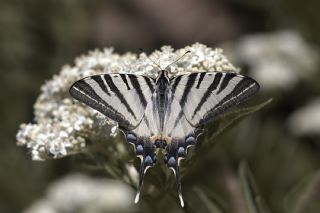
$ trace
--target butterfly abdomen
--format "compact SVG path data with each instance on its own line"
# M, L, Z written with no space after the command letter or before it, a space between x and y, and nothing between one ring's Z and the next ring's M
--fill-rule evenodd
M166 113L168 106L168 95L170 91L170 86L169 88L170 81L167 75L167 72L163 70L161 70L157 79L156 78L155 93L155 101L156 105L155 108L158 113L159 119L159 129L161 133L163 131L164 123L164 117Z

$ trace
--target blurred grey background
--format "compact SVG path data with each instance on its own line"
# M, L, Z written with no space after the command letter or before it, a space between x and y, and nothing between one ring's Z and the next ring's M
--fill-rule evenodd
M222 47L235 65L242 68L243 73L256 77L262 84L262 90L257 99L262 101L273 97L273 102L263 109L241 122L221 137L215 149L202 165L194 171L196 179L192 183L213 182L220 187L212 190L223 200L227 200L228 212L244 212L241 202L237 204L237 194L232 193L232 181L237 175L238 164L242 160L246 160L251 169L262 197L271 212L284 212L286 207L284 197L302 182L309 182L306 178L318 173L320 165L320 125L320 100L320 72L318 60L318 50L320 42L320 3L316 1L297 1L281 0L277 1L229 0L225 1L211 0L178 0L168 1L142 0L130 1L38 0L1 0L0 5L0 69L1 73L0 108L0 212L19 212L32 206L37 200L46 195L48 186L54 181L71 173L80 171L70 158L43 162L32 162L27 148L17 147L15 137L19 124L32 121L33 115L33 104L40 92L41 85L59 71L63 65L73 63L74 58L96 48L113 47L117 53L139 52L138 48L142 48L148 53L165 45L170 45L174 48L180 48L198 41L212 47ZM320 180L315 178L312 187L313 191L303 191L307 200L303 200L304 206L298 208L297 212L320 212L319 206L314 201L315 197L320 196ZM214 173L208 177L204 171L209 169ZM226 184L219 185L222 180L228 180Z

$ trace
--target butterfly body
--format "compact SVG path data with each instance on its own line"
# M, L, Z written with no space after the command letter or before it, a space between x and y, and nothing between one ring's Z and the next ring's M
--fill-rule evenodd
M108 74L92 76L82 79L74 83L70 89L70 94L76 99L97 110L118 123L128 142L134 145L136 154L141 160L140 175L138 191L135 202L138 202L140 193L143 183L144 175L149 168L155 165L157 158L155 152L157 148L164 149L165 151L164 161L169 169L173 171L176 177L178 193L181 205L185 205L182 198L180 175L179 168L181 160L186 156L188 147L194 145L202 131L205 124L213 120L230 108L243 102L259 90L259 86L257 82L248 77L234 73L226 72L195 72L190 74L182 75L173 78L169 78L167 70L160 70L156 79L145 76L129 74Z

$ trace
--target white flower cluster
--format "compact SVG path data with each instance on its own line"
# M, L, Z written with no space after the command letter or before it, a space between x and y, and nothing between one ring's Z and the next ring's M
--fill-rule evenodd
M73 67L69 66L65 66L60 73L44 84L41 89L41 93L34 106L34 123L22 124L17 134L17 144L28 147L31 151L33 160L42 160L53 158L62 157L71 154L77 153L86 148L86 140L94 141L98 140L107 141L117 134L117 124L103 116L96 111L86 106L71 98L68 92L72 84L79 79L92 75L106 73L130 73L146 75L155 77L159 70L158 65L163 69L167 67L170 72L171 76L193 72L206 71L224 71L239 72L227 59L222 53L222 49L213 49L201 44L197 43L175 51L171 46L164 46L160 50L154 51L148 58L143 52L139 55L128 53L121 55L114 53L112 48L107 48L102 51L96 50L89 53L76 59ZM191 51L175 63L171 63L188 51Z
M299 81L311 77L317 70L319 57L315 48L306 42L301 35L293 31L281 31L275 32L269 34L251 35L244 38L237 44L236 55L241 61L249 65L252 72L251 76L261 84L261 88L268 90L289 90L295 86Z
M50 185L47 191L46 196L34 203L23 212L26 213L61 212L79 212L83 213L98 212L127 212L127 209L134 209L133 202L134 193L130 186L115 180L95 178L80 174L71 174L57 181Z

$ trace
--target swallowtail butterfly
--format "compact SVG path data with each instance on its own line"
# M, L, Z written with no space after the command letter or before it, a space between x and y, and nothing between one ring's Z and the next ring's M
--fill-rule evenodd
M181 206L184 206L181 190L181 183L179 171L179 167L181 160L186 156L188 148L196 143L198 137L201 133L205 124L213 120L230 108L239 104L245 101L259 90L259 85L256 81L249 77L229 72L196 72L189 74L181 75L173 78L169 78L167 69L165 69L159 71L157 78L153 78L145 76L132 74L104 74L87 77L76 82L71 86L70 91L71 96L83 103L96 110L118 123L120 129L124 134L128 142L134 145L136 154L141 159L140 176L137 194L135 200L136 204L139 200L140 192L143 184L143 180L147 169L155 165L156 161L156 156L155 152L157 148L164 149L166 153L164 157L165 164L172 170L176 178L177 187Z

